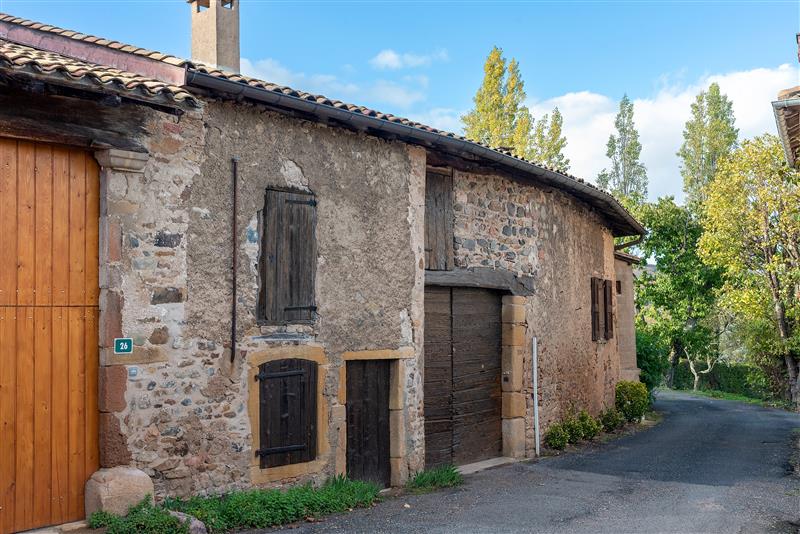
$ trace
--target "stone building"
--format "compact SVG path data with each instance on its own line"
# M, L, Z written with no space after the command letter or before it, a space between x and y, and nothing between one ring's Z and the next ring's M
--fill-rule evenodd
M539 399L541 429L573 408L597 412L613 402L613 388L621 373L621 332L632 332L632 316L619 313L614 237L642 235L643 227L610 195L572 176L415 122L239 75L237 0L192 1L195 28L204 29L192 61L0 14L0 444L0 533L71 521L108 504L97 491L153 483L157 498L322 480L339 473L397 486L426 465L535 454L533 402ZM532 391L533 338L538 346L539 392Z

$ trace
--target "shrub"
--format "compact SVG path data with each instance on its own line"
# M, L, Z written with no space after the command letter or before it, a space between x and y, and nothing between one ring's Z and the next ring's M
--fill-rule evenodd
M149 495L143 501L131 508L125 517L116 516L107 512L94 512L89 519L89 526L93 529L107 527L106 534L189 534L188 526L178 519L170 515L166 509L153 505Z
M641 382L621 381L616 384L615 404L616 408L620 411L627 421L636 421L642 418L646 412L649 406L649 394L645 385Z
M579 420L572 415L570 415L564 419L562 423L564 429L567 433L569 443L577 443L584 439L583 431L583 427Z
M600 421L605 432L613 432L622 427L625 423L625 418L615 407L611 407L601 413L600 417Z
M562 423L552 423L549 427L544 436L544 442L547 447L557 450L563 450L566 446L569 440L569 435Z
M459 471L452 465L445 465L417 473L407 484L408 489L417 493L422 493L432 491L439 488L459 486L463 483L463 477Z
M578 422L581 426L583 438L590 440L594 439L600 432L602 428L601 424L585 410L582 410L578 416Z

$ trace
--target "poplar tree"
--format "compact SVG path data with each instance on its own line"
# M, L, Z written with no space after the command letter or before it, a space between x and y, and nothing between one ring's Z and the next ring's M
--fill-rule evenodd
M484 78L474 98L474 108L462 118L466 137L490 146L509 149L518 156L564 171L569 168L569 160L562 154L567 140L562 133L562 118L556 107L551 116L546 115L539 121L534 120L528 107L524 104L526 96L518 62L513 59L506 61L500 48L493 47L484 65Z
M683 134L684 141L677 154L681 159L681 174L683 178L687 205L694 213L698 213L706 198L705 189L714 177L720 159L731 152L737 146L738 130L734 125L735 121L731 101L721 92L718 83L712 83L707 90L699 93L691 107L692 117L686 124Z
M638 132L635 127L634 120L634 107L632 102L625 94L620 102L619 111L615 120L616 135L611 133L607 145L607 156L611 161L611 169L605 169L598 175L597 182L600 187L609 191L629 203L640 205L646 200L648 183L646 168L640 161L641 145Z
M556 106L550 115L546 114L537 121L534 131L531 152L532 159L549 167L565 171L569 169L570 165L570 160L564 156L563 151L567 143L566 139L562 134L563 119L561 114Z

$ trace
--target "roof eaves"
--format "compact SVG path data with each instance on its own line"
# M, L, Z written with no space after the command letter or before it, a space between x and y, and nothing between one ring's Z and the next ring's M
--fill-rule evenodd
M187 76L187 85L227 94L242 98L248 98L275 106L288 108L353 125L360 124L375 131L391 133L412 138L427 144L443 146L456 151L462 151L538 177L556 184L562 189L583 194L608 207L624 223L614 226L620 235L641 235L646 231L639 222L610 194L580 179L518 157L507 151L496 149L451 133L437 130L408 120L382 114L366 108L351 106L312 95L302 94L288 88L267 85L263 82L238 75L232 75L235 79L218 72L209 72L205 70L189 69Z

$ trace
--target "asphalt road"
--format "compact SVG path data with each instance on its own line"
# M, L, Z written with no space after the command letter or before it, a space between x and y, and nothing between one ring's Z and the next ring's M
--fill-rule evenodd
M378 532L436 533L567 532L615 533L642 532L703 532L726 533L797 532L800 525L800 479L790 476L791 431L800 427L800 415L728 401L697 398L672 392L660 393L655 408L664 414L664 420L654 428L570 454L496 468L471 475L461 487L425 495L394 498L370 509L328 518L320 522L295 525L293 531L305 533Z

